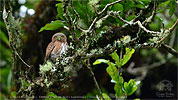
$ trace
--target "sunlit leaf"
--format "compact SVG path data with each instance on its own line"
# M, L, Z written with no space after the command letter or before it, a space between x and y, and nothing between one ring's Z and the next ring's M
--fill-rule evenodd
M106 93L102 93L103 96L105 100L112 100Z
M59 29L59 28L64 26L63 22L59 20L55 20L57 21L52 21L51 23L47 24L43 27L41 28L39 32L43 31L44 30L55 30Z
M108 64L108 60L102 59L98 59L92 64L95 65L99 64L104 63Z
M117 53L116 52L115 50L112 54L109 55L113 58L111 59L114 59L117 66L120 66L119 59L119 57Z
M140 81L136 82L134 79L130 79L128 83L126 82L124 82L124 87L126 94L127 96L128 94L128 96L133 94L137 89L138 84L140 84Z
M116 95L118 98L124 95L124 92L123 85L119 83L116 83L114 87L114 89L116 93Z
M125 65L129 60L130 59L132 55L135 51L134 49L126 48L126 52L123 57L123 59L121 59L121 66Z
M107 72L112 79L117 82L119 81L119 73L116 66L112 63L109 61L108 64L109 65L106 69Z

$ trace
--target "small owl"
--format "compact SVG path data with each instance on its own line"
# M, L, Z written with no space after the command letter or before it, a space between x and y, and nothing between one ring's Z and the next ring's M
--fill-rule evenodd
M65 53L68 47L67 38L63 33L57 33L52 36L52 40L48 45L46 49L45 63L49 58L51 59L55 59L59 57L64 53Z

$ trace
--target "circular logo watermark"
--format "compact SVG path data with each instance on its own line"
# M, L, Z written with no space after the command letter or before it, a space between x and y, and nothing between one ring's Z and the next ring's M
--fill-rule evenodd
M158 90L158 92L156 92L156 95L159 97L163 97L170 98L174 96L174 92L173 94L172 89L174 87L172 83L168 80L163 80L159 82L156 86Z

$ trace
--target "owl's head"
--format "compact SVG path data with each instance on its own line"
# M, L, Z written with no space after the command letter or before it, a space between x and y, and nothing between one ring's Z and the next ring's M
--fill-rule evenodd
M57 33L53 35L52 40L52 41L56 41L57 39L57 41L66 42L67 40L66 36L62 33Z

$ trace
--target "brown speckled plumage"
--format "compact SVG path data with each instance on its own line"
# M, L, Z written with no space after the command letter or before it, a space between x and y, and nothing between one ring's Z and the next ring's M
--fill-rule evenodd
M45 60L46 61L53 56L51 55L54 55L54 57L59 56L64 53L67 49L68 48L67 37L62 33L57 33L53 35L52 40L48 45L46 49L46 53ZM61 38L62 36L62 39L58 40L58 38Z

